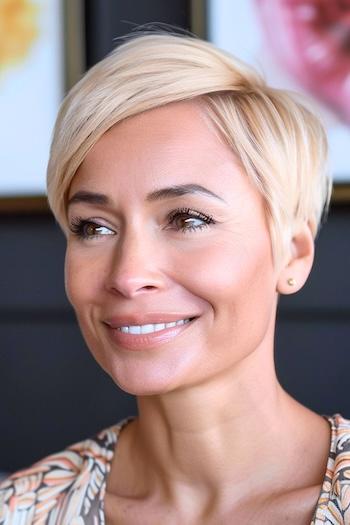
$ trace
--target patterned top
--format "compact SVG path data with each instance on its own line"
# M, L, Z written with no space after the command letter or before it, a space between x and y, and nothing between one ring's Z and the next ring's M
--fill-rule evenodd
M120 431L132 418L126 418L117 425L102 431L94 437L73 445L59 453L51 455L33 465L31 468L17 472L0 484L0 525L105 525L104 500L107 477ZM346 420L338 414L327 418L331 425L331 443L325 476L311 525L350 525L350 420Z

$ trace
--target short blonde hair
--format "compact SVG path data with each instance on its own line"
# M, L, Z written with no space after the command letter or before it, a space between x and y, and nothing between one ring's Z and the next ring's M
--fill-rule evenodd
M258 73L239 60L209 43L190 36L159 32L142 34L129 38L108 56L88 71L69 93L62 104L55 127L47 173L48 200L55 217L62 226L66 226L66 213L67 195L74 175L90 149L109 128L126 118L169 103L200 98L224 139L238 157L247 174L264 197L269 225L273 252L276 259L283 254L292 235L302 223L309 222L315 237L322 215L329 203L331 185L326 173L327 141L323 127L319 120L295 95L283 90L271 88Z

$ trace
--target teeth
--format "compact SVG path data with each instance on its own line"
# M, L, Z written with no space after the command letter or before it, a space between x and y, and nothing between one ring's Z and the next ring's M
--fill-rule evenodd
M163 323L154 324L138 325L124 326L116 329L123 333L138 334L144 334L151 333L173 327L189 323L191 319L180 320L175 322Z

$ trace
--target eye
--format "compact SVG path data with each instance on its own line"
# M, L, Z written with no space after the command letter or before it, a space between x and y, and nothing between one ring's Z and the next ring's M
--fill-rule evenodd
M200 230L209 227L210 224L216 224L212 216L204 214L196 210L193 210L189 208L182 208L172 211L168 216L168 220L169 224L175 224L176 228L184 233L191 231Z
M109 235L115 235L114 231L104 225L99 224L91 220L87 220L77 217L71 220L70 229L72 233L81 239L93 239Z

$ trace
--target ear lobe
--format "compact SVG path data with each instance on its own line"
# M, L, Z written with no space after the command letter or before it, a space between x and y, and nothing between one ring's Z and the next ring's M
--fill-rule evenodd
M305 223L292 238L290 242L290 254L280 271L277 283L277 292L281 294L293 294L300 290L304 285L310 273L314 258L314 238L309 224Z

